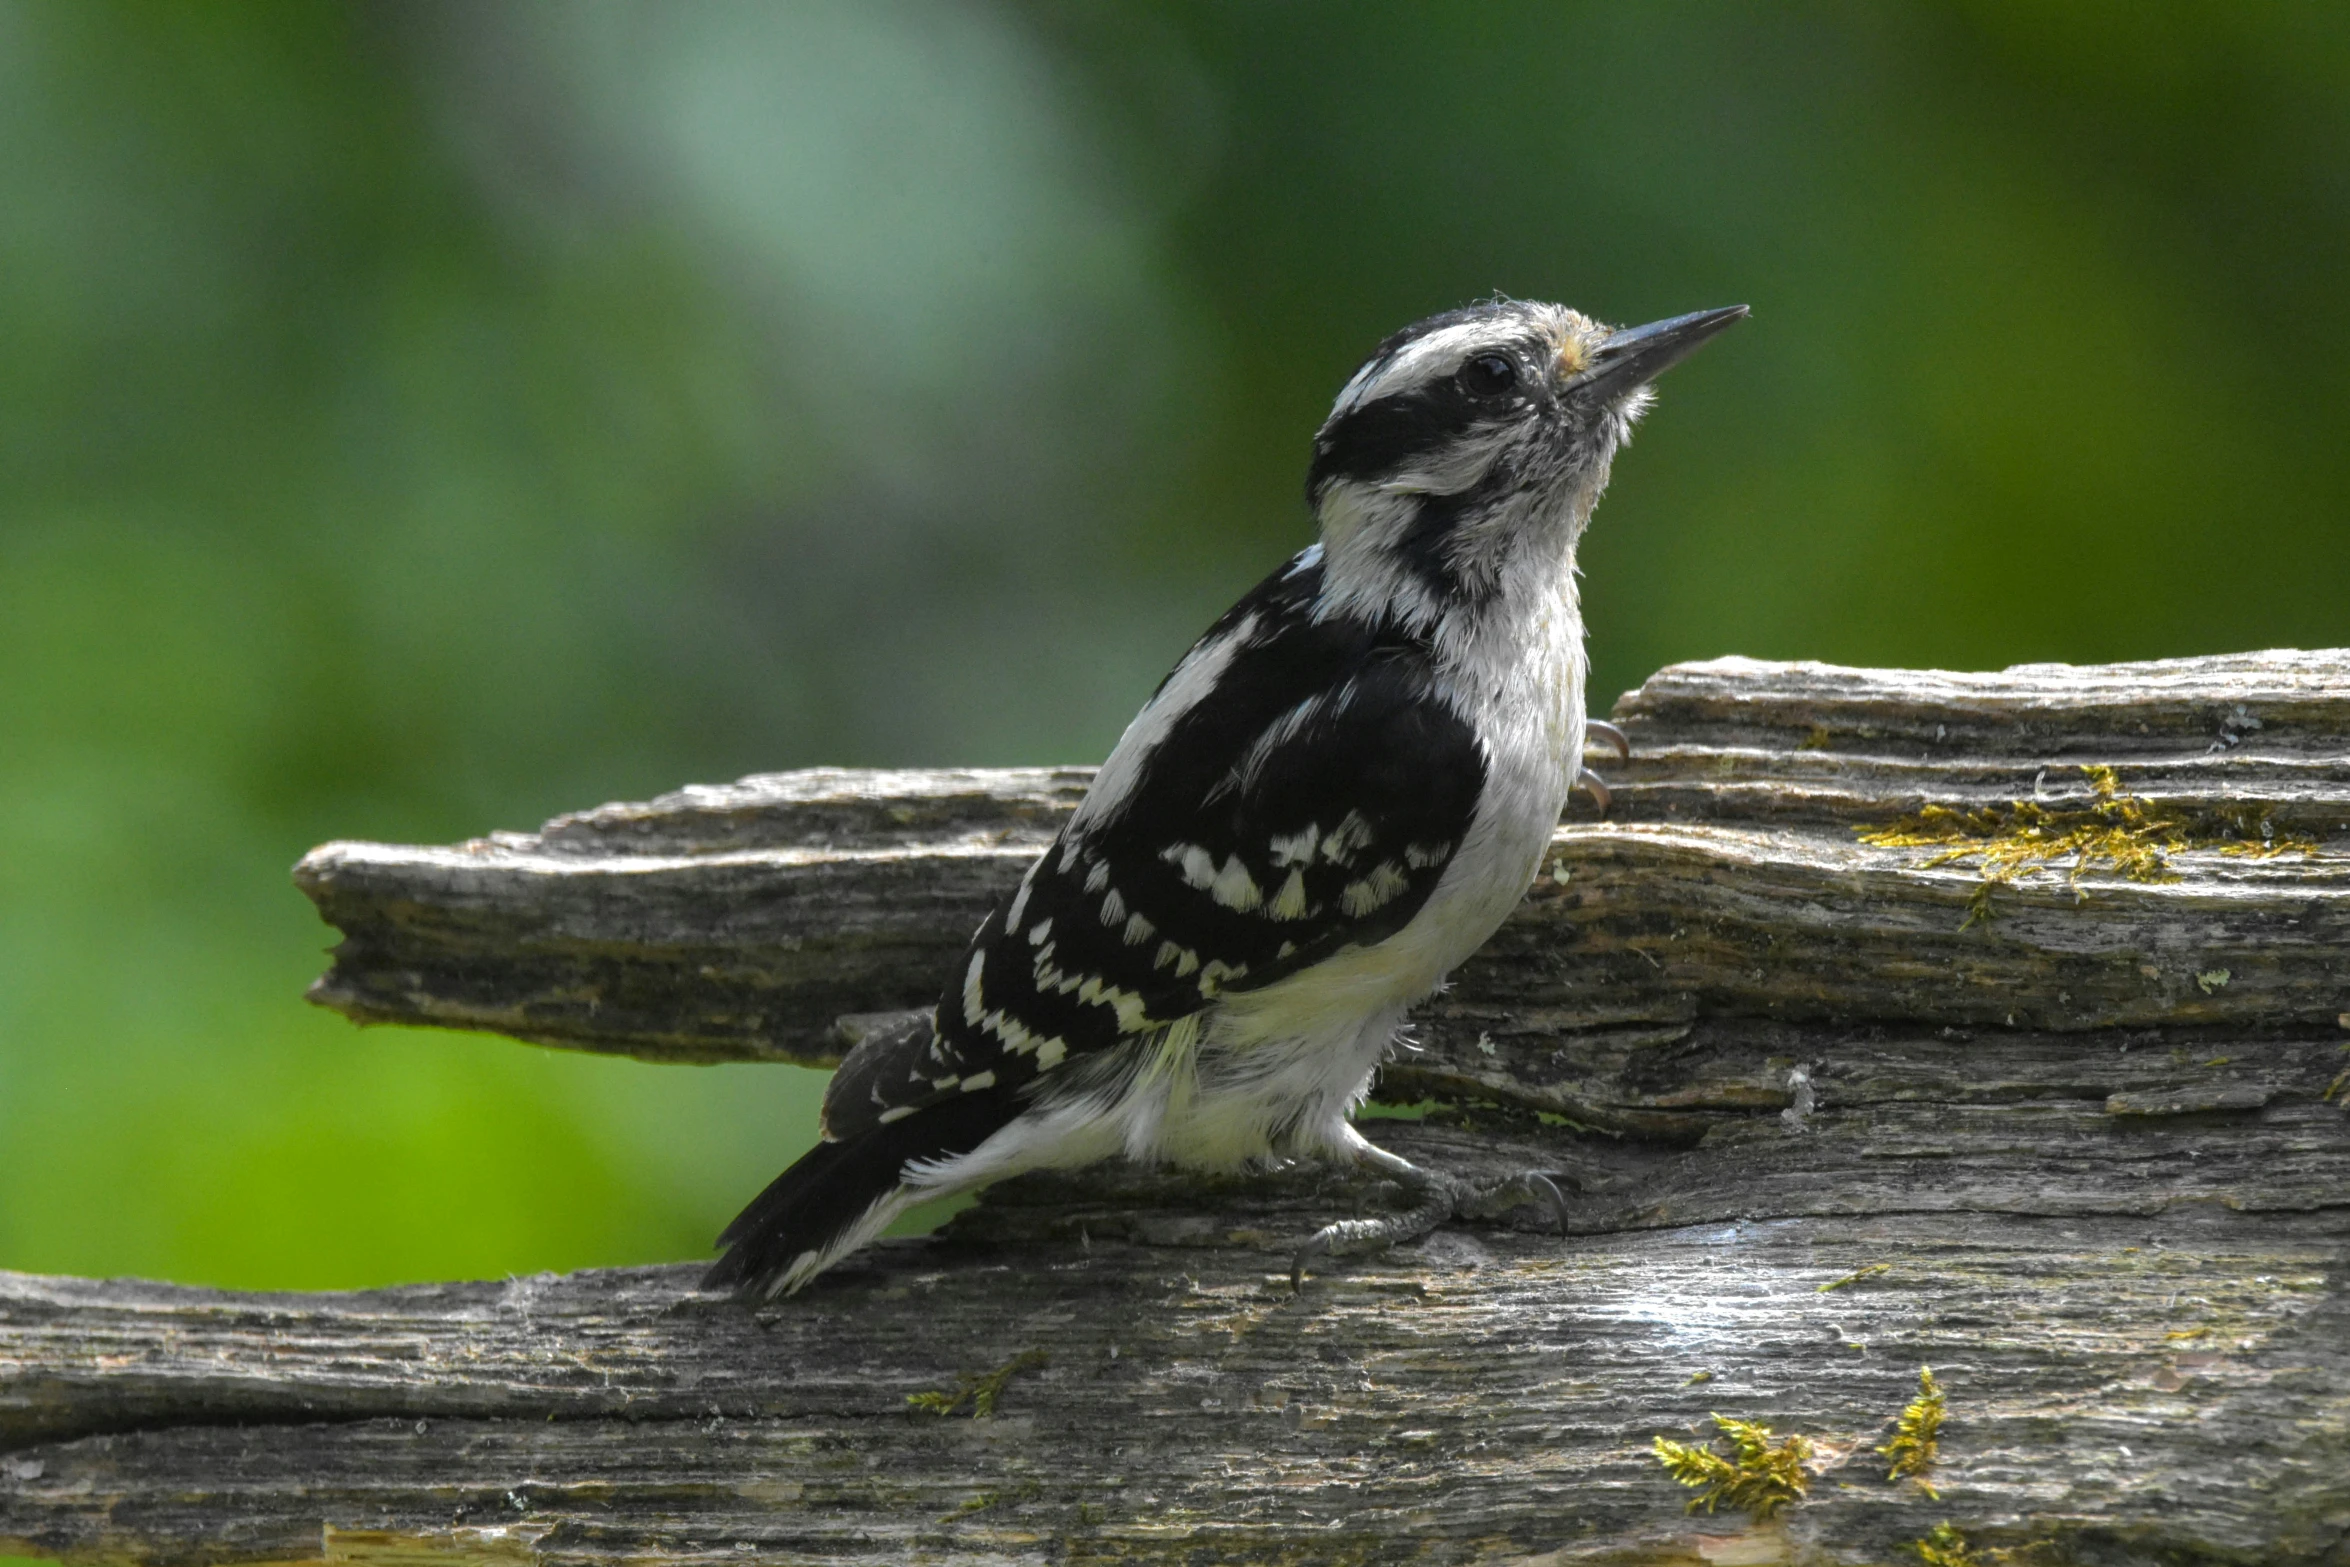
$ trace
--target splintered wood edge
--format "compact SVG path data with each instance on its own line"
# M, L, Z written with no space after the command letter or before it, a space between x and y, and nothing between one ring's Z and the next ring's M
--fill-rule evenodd
M2339 905L2350 871L2339 844L2350 828L2350 652L2328 650L2086 667L2032 665L1981 675L1723 660L1666 668L1617 705L1645 747L1614 773L1619 820L1595 825L1571 813L1546 861L1546 875L1651 877L1680 920L1754 921L1728 906L1756 874L1804 883L1860 917L1933 934L1973 917L1982 878L1969 866L1928 867L1929 850L1869 849L1854 834L1930 800L1967 806L2038 794L2079 796L2079 763L2157 726L2160 753L2128 756L2132 789L2161 804L2271 806L2294 829L2326 840L2319 861L2180 855L2184 880L2164 886L2042 872L1994 894L2004 925L1967 952L2027 988L2037 969L1996 959L2000 943L2194 948L2197 921L2273 918L2284 926ZM875 991L874 940L928 953L959 945L997 880L1007 883L1083 797L1089 768L818 771L761 776L558 817L537 834L501 833L446 848L333 842L303 858L294 879L347 938L310 998L360 1021L483 1030L553 1046L677 1061L762 1060L831 1065L841 1049L836 1017L924 1000L911 976ZM2270 985L2080 1013L2070 1026L2277 1022L2276 986L2302 983L2291 957ZM1673 980L1703 1008L1771 1007L1767 965L1742 948L1720 954L1723 984L1684 964ZM725 934L724 909L784 897L859 902L848 929L814 917L757 939ZM648 996L700 994L713 961L748 987L713 999L726 1020L664 1010ZM1643 946L1634 905L1610 901L1583 932L1629 952ZM1826 704L1883 730L1856 752L1818 721ZM2297 1021L2324 1022L2335 1000L2313 974ZM887 869L921 870L931 892L915 900L886 881ZM1946 748L1900 751L1954 720L1969 732ZM618 979L632 988L630 1006L592 1005L598 986ZM1542 882L1511 928L1532 929L1547 889ZM729 879L708 889L712 916L691 913L703 877ZM825 879L790 891L794 869ZM803 988L826 971L821 1005ZM1916 730L1886 755L1887 733ZM1761 966L1762 988L1737 976Z

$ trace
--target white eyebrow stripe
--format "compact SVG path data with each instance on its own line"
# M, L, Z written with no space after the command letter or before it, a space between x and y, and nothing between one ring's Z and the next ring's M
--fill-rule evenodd
M1334 415L1349 412L1367 402L1427 383L1452 370L1476 347L1485 344L1507 344L1524 336L1525 323L1504 318L1462 322L1430 333L1412 342L1387 360L1363 367L1341 392L1333 409Z

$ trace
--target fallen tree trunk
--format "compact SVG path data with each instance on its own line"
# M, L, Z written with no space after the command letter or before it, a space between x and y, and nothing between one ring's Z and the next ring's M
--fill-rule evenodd
M457 1555L526 1559L1550 1561L1913 1561L1921 1539L1952 1560L2350 1562L2350 653L1952 675L1726 661L1667 669L1616 707L1635 744L1605 823L1578 806L1526 906L1434 1005L1380 1091L1420 1116L1377 1128L1401 1152L1467 1173L1542 1164L1580 1178L1565 1238L1531 1209L1288 1285L1287 1254L1318 1222L1388 1196L1312 1172L1246 1184L1117 1173L1006 1184L936 1238L887 1244L764 1316L694 1294L688 1268L315 1296L252 1296L133 1283L0 1279L0 1536L32 1551L162 1562ZM312 996L359 1019L432 1022L659 1060L829 1060L883 1014L927 1002L970 928L1083 794L1080 770L786 776L599 810L448 850L329 844L296 877L346 938ZM1689 1514L1651 1441L1706 1442L1712 1411L1811 1439L1806 1496ZM1936 1461L1895 1482L1884 1448L1929 1365L1948 1400Z

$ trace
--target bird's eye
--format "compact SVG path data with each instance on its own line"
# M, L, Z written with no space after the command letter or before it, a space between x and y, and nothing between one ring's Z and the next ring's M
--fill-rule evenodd
M1491 397L1507 392L1516 384L1518 374L1515 362L1504 354L1490 353L1477 356L1467 361L1458 372L1458 380L1463 389L1475 397Z

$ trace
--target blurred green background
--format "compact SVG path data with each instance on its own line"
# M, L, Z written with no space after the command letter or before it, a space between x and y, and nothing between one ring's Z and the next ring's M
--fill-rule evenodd
M2281 5L746 5L0 5L0 1266L263 1286L334 1286L696 1256L736 1206L812 1136L815 1075L777 1068L652 1068L455 1035L353 1028L300 1002L329 938L285 876L300 851L331 836L448 841L612 799L795 765L1090 762L1196 630L1307 535L1299 494L1308 435L1358 356L1395 325L1494 290L1563 299L1619 322L1747 300L1755 319L1669 380L1585 554L1599 708L1664 661L1729 653L1975 668L2350 641L2350 7Z

